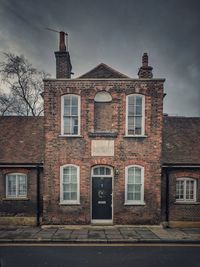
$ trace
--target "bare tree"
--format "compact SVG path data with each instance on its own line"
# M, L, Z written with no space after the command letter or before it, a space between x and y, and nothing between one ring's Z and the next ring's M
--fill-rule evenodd
M4 57L4 61L0 62L0 71L2 79L6 92L1 91L0 96L0 115L9 115L32 116L38 116L42 114L43 110L43 100L41 94L43 90L43 79L50 75L42 71L39 71L33 67L23 55L19 56L9 53L3 53Z

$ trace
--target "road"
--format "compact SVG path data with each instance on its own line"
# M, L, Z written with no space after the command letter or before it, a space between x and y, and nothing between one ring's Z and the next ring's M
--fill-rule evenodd
M46 246L48 245L30 246L26 245L20 246L10 246L0 245L0 256L1 262L0 267L44 267L42 266L54 267L105 267L109 266L114 267L144 267L148 266L153 267L200 267L200 245L188 245L184 246L176 245L136 245L130 246L123 245L99 246L92 246L84 245L80 246L54 245Z

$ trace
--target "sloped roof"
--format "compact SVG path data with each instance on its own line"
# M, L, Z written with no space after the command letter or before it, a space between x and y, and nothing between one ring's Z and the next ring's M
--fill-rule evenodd
M94 68L88 72L80 76L79 78L129 78L129 77L119 72L107 65L103 63L101 63Z
M200 164L200 117L193 118L181 117L172 117L164 116L163 139L163 147L162 162L168 164Z
M31 163L35 164L43 162L44 143L43 122L43 117L28 117L7 116L3 117L0 117L0 164ZM172 117L164 116L163 137L162 164L200 164L200 118Z
M43 161L44 138L43 131L43 117L28 117L8 116L0 117L0 163L42 163Z

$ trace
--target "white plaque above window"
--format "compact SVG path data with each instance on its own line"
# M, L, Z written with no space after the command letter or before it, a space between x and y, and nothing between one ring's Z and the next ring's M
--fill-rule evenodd
M112 97L111 96L108 92L104 91L100 91L102 92L98 92L95 96L94 101L97 102L110 102L112 101Z
M92 140L91 147L91 155L94 156L114 156L114 140Z

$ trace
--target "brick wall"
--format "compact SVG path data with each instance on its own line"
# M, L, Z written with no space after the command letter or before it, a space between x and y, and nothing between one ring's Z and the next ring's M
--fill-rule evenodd
M168 170L169 184L169 221L200 221L200 171L195 169L178 169L174 170L170 169ZM197 189L196 196L197 194L197 199L195 203L177 203L176 200L176 179L180 178L184 178L184 177L196 179L197 183ZM162 188L162 220L165 221L166 219L166 171L167 170L163 171Z
M36 217L37 203L37 170L32 168L31 169L27 168L1 168L0 171L0 217ZM6 174L10 174L8 173L22 173L27 175L27 198L22 200L18 199L7 199L6 196ZM42 210L42 182L41 184L41 190L40 188L41 195L40 197L41 201L40 206L41 212ZM41 174L41 181L42 179L42 172Z
M163 81L159 80L77 80L45 80L44 100L45 106L45 137L44 190L43 198L44 202L44 211L43 222L53 224L89 224L91 220L91 168L95 165L106 165L119 169L119 175L114 177L113 199L114 223L119 224L155 224L160 222L160 202L161 170L160 166L161 148L163 100ZM146 137L135 138L125 137L125 126L126 94L139 93L145 95L145 131ZM60 136L61 122L61 96L69 93L77 94L81 96L81 137L64 137ZM80 166L80 205L59 205L60 193L60 166L66 164L75 164ZM134 164L142 165L145 169L145 190L145 206L125 206L125 167ZM92 135L95 129L94 98L96 93L104 90L108 92L112 95L112 131L116 132L116 137L107 137L99 135ZM91 141L96 139L101 140L114 140L114 157L97 157L91 156Z

